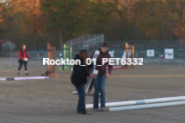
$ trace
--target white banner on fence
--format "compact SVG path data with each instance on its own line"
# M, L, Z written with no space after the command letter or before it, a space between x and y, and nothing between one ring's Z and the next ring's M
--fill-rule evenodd
M174 49L172 49L166 48L165 51L165 59L174 59Z
M149 57L154 57L155 55L155 50L153 49L148 49L146 54L148 58Z

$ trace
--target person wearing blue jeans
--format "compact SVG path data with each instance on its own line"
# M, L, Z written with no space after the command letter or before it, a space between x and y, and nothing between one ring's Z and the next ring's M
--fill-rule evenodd
M95 92L94 94L93 107L95 111L98 111L99 107L99 93L101 96L100 95L101 102L101 110L104 111L106 107L105 106L105 101L106 103L105 96L105 88L106 78L107 78L111 75L113 67L113 66L108 64L108 62L107 62L103 64L102 61L103 58L111 58L110 54L108 52L108 45L105 41L102 45L103 46L99 49L100 53L98 57L97 58L96 62L97 66L96 65L95 69L98 70L98 74L96 79L94 83ZM106 68L108 65L108 72L106 72ZM93 55L93 53L91 56L92 59Z
M75 86L78 93L79 98L78 103L77 109L77 113L86 114L87 112L86 113L85 100L85 85L80 85L82 86Z
M99 100L98 102L99 96L99 92L101 94L100 99L101 97L101 109L104 110L105 108L105 85L106 77L107 76L103 75L98 74L96 79L94 83L95 90L94 99L94 110L98 110L99 106L98 104Z
M81 62L81 64L75 65L73 67L73 71L71 77L71 81L72 83L75 87L78 93L79 100L78 101L77 109L77 113L81 114L85 115L83 114L88 114L86 110L85 103L85 86L87 82L87 77L89 77L93 78L93 75L88 71L91 67L91 65L86 65L86 60L88 56L86 50L79 50L81 51L77 54L76 55L74 59L76 60L80 60Z

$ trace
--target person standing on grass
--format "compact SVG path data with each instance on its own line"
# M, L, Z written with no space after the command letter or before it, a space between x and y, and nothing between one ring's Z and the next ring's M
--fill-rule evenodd
M85 86L87 82L87 78L89 75L92 79L93 77L93 75L87 70L91 68L91 66L86 66L86 60L88 56L86 50L80 50L80 52L75 56L74 60L80 60L81 62L81 64L79 65L74 65L73 67L73 71L71 77L71 81L72 83L75 87L78 93L79 101L78 99L77 113L82 114L87 114L86 108L85 105Z
M96 79L94 83L95 92L94 94L93 107L95 111L98 111L99 107L99 94L101 94L100 99L101 97L101 111L104 111L106 107L105 106L105 101L106 103L105 96L105 88L106 78L109 78L110 74L111 75L113 67L112 65L108 65L108 63L108 62L103 65L102 62L102 59L105 58L111 58L111 57L108 51L108 46L107 42L104 42L99 50L100 52L99 56L98 56L96 64L98 65L102 65L103 66L96 66L96 70L98 70L98 74ZM106 72L106 67L108 66L108 72ZM91 59L93 57L94 53L91 55Z
M23 64L24 64L25 71L25 75L29 75L27 69L27 67L28 59L32 59L31 58L26 50L26 45L21 46L23 47L18 51L18 55L19 61L18 59L19 65L17 75L20 75L20 71Z

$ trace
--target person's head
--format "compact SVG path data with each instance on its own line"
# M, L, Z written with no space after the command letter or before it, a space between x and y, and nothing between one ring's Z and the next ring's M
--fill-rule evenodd
M106 53L108 50L108 43L106 42L104 42L101 47L101 49L102 53Z
M26 44L22 45L22 50L26 50L26 45L24 45Z
M80 50L78 54L79 58L83 60L83 64L87 65L86 64L86 60L88 56L87 51L85 50Z

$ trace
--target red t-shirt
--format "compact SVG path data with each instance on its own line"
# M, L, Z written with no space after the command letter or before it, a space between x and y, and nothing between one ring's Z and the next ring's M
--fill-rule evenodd
M18 55L19 59L23 60L25 58L31 59L31 58L28 53L27 51L23 51L19 50Z

